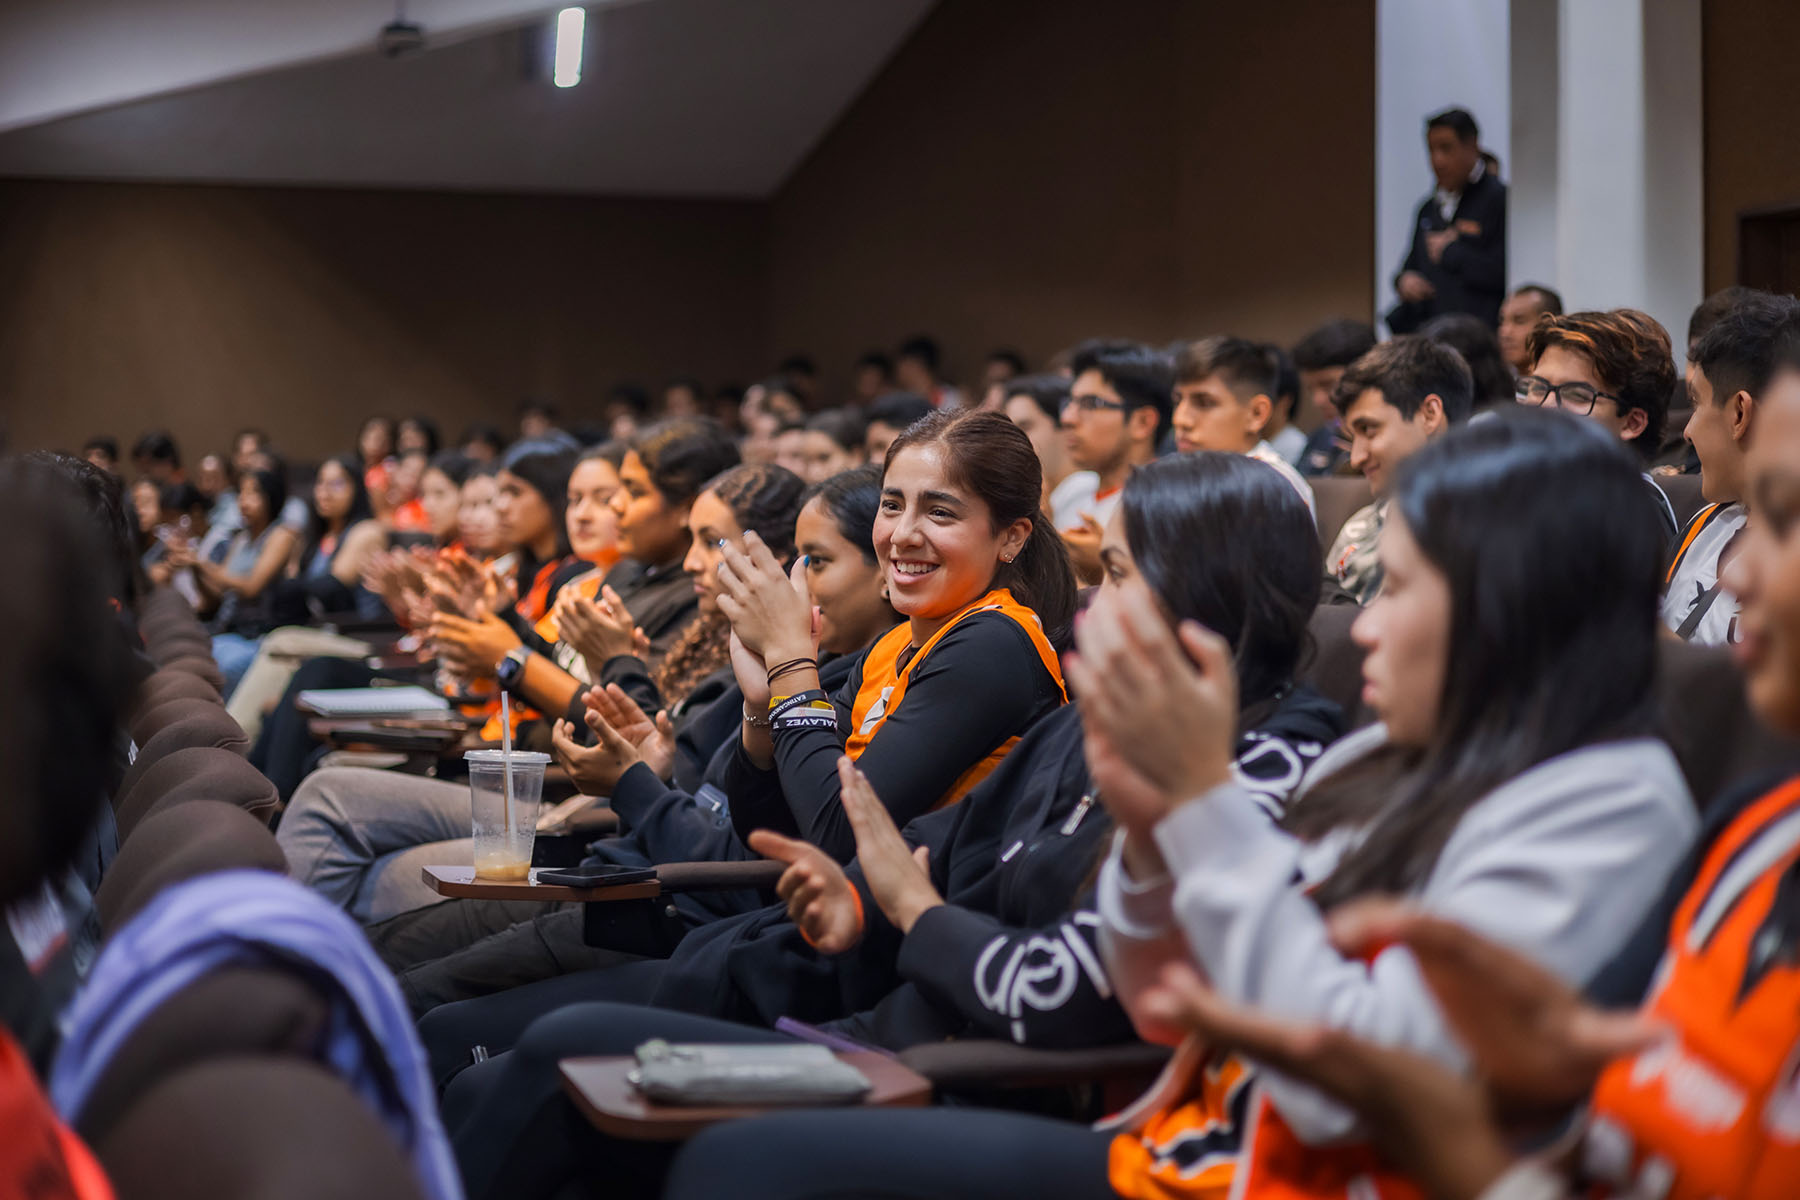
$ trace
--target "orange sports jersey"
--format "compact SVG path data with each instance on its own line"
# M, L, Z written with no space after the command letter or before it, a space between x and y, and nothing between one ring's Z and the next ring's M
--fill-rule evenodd
M1672 1039L1606 1070L1596 1089L1582 1164L1598 1195L1618 1194L1655 1200L1770 1200L1800 1196L1800 960L1800 920L1800 815L1800 779L1795 777L1743 810L1714 843L1675 915L1648 1014L1674 1030Z
M1231 1190L1254 1076L1237 1057L1212 1055L1203 1060L1177 1099L1151 1115L1138 1127L1117 1134L1110 1145L1108 1172L1110 1187L1125 1200L1225 1200Z
M0 1137L0 1196L47 1200L112 1200L114 1194L106 1177L83 1143L58 1120L27 1062L9 1034L0 1029L0 1130L6 1131Z
M844 750L853 760L860 757L889 715L901 707L912 672L956 624L977 613L1000 612L1014 621L1028 635L1040 658L1066 699L1058 655L1046 638L1036 611L1017 602L1007 588L993 589L956 614L925 642L902 668L899 659L912 642L910 624L902 622L872 645L864 660L860 685L852 704L852 729ZM1020 739L1014 735L963 773L934 807L942 807L959 801L998 766Z
M514 606L516 613L552 642L556 641L549 586L553 578L570 560L566 559L551 560L540 567L526 592ZM502 738L498 692L496 688L493 700L488 701L485 709L488 718L480 734L482 741L499 742ZM543 715L521 702L510 705L514 736L525 721L537 719ZM544 634L546 624L552 633Z

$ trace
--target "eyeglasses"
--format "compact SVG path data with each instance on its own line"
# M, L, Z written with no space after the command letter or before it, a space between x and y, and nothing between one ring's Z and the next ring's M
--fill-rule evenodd
M1069 397L1068 405L1084 412L1113 411L1123 411L1126 407L1122 402L1113 400L1094 394L1080 394Z
M1617 401L1617 397L1602 393L1587 384L1576 382L1554 385L1538 376L1523 376L1516 382L1515 395L1518 402L1546 406L1553 404L1565 411L1585 416L1591 414L1598 399Z

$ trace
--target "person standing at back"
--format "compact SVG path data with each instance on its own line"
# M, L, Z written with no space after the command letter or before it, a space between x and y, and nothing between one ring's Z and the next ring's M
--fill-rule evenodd
M1497 163L1480 148L1478 126L1469 111L1453 107L1426 119L1426 144L1436 187L1416 211L1409 250L1393 283L1400 300L1383 317L1394 334L1414 333L1429 318L1448 313L1468 313L1496 327L1506 282L1506 187L1498 177Z

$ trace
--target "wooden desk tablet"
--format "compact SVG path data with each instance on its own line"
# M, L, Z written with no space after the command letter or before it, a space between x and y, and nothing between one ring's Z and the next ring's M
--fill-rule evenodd
M533 868L527 881L502 881L476 880L473 866L427 866L422 868L422 881L436 893L451 898L540 901L547 902L571 901L575 902L612 901L654 898L662 894L661 886L656 880L597 887L576 887L535 882L540 870Z
M636 1064L633 1057L566 1058L558 1064L564 1091L593 1125L604 1133L635 1140L679 1142L715 1123L781 1111L770 1107L729 1107L717 1108L661 1105L648 1100L629 1082L628 1075ZM873 1086L862 1106L923 1107L930 1103L931 1082L884 1053L866 1052L839 1053L838 1057L861 1071Z

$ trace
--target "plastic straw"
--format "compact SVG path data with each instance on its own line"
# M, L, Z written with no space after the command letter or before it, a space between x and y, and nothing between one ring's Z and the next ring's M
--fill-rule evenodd
M514 805L510 758L512 750L512 736L508 695L503 689L501 694L504 824L507 848L509 852L514 844Z

